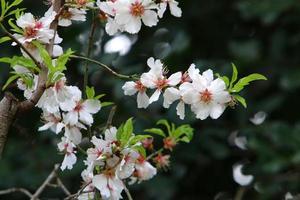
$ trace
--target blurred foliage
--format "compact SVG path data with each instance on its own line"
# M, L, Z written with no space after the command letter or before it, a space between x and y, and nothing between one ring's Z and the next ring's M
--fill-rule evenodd
M128 36L133 44L127 55L121 56L117 53L109 54L104 52L104 45L111 39L99 27L96 32L93 54L94 58L114 67L118 71L124 74L142 73L147 68L145 62L147 58L153 56L164 59L171 72L186 69L193 62L202 70L210 68L223 75L231 76L231 61L238 66L241 76L255 72L266 75L268 81L255 83L242 94L248 101L248 109L240 107L233 110L228 109L219 120L196 121L190 112L184 121L180 121L176 116L174 107L168 110L162 109L162 101L152 105L146 110L136 110L135 98L123 95L121 87L124 82L117 79L98 67L90 64L90 85L94 86L97 93L106 93L104 101L113 101L119 106L113 122L117 125L134 115L138 130L154 127L155 121L164 118L177 124L190 123L196 131L191 143L175 147L170 170L161 174L150 181L131 187L134 198L149 200L189 199L218 200L232 199L240 190L240 186L233 181L232 166L237 163L245 163L244 173L254 175L254 182L245 189L243 199L283 199L286 193L298 194L300 190L299 178L300 174L300 114L297 104L300 100L300 5L298 0L190 0L180 2L183 9L183 17L178 19L168 15L154 28L145 28L136 36ZM57 136L49 132L38 133L37 129L41 124L39 120L39 111L35 111L17 120L10 134L4 157L0 162L0 189L16 186L33 190L41 184L56 162L60 162L63 157L56 152ZM87 39L91 22L89 21L83 24L77 24L69 28L62 28L58 31L64 39L64 49L71 48L78 53L85 54L87 46ZM79 188L81 180L80 175L83 165L81 158L73 171L60 173L67 185L73 193ZM81 86L83 81L83 63L73 59L68 65L68 78L70 83ZM230 143L228 139L232 132L237 130L248 139L247 150L240 149ZM25 0L25 8L41 17L46 7L33 0ZM253 125L248 119L260 110L268 114L266 122L261 125ZM105 123L109 110L108 106L101 111L96 120L96 125ZM2 86L8 77L8 67L1 63L0 72L0 82ZM18 49L2 45L1 57L18 53ZM44 195L50 198L63 194L59 191L48 189ZM23 196L16 194L11 199L23 199Z

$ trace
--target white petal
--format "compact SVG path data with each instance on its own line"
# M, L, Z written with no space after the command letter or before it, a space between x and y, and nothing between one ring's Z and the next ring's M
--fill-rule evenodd
M226 107L225 106L220 104L215 104L217 105L214 105L211 107L210 116L212 119L216 119L220 117L224 111Z
M84 111L80 111L82 112L79 112L79 118L83 123L87 125L91 125L93 122L94 121L92 115L89 113Z
M185 117L185 105L183 101L180 101L177 106L176 108L177 114L180 118L182 121Z
M164 93L163 96L164 96L164 100L163 107L168 108L169 108L170 105L175 101L179 99L180 99L181 95L180 97L180 91L178 89L174 88L167 88Z
M157 89L152 95L149 100L149 104L150 104L158 100L161 93L161 90Z
M124 94L127 95L132 96L130 95L134 95L137 91L136 86L135 88L136 84L136 83L132 81L129 81L125 83L122 87L123 91L124 89Z
M149 104L149 98L145 92L139 92L137 96L137 102L138 108L147 108Z
M84 110L89 113L94 114L98 112L99 112L100 108L101 110L101 105L99 100L91 99L89 99L85 101L82 105Z
M144 13L144 15L142 17L143 23L147 26L151 27L157 25L158 21L157 13L154 11L150 10L146 10Z
M182 16L182 12L181 8L178 7L178 2L174 1L170 1L172 2L169 2L170 11L172 15L176 17L180 17Z
M180 83L182 75L182 73L180 72L179 72L172 74L168 79L168 85L173 86L175 86Z

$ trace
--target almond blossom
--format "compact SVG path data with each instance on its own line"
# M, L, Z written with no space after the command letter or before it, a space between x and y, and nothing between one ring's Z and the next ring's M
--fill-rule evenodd
M147 26L151 27L157 25L158 21L157 13L152 9L157 9L157 5L151 0L118 0L116 3L116 10L115 19L118 25L123 25L125 30L126 31L132 34L139 32L141 28L142 24L142 22Z
M66 27L71 25L72 23L72 21L82 21L82 22L86 21L86 10L75 8L67 8L63 10L61 16L60 14L58 25L61 26Z
M54 113L50 113L46 111L44 111L43 114L42 119L45 120L46 123L41 127L37 130L42 131L44 131L49 129L55 133L58 134L60 132L61 132L65 125L62 121L61 116L59 112Z
M203 120L209 116L214 119L219 118L224 111L227 103L231 101L231 97L226 88L225 82L221 78L214 79L212 70L208 70L204 72L203 71L202 75L198 74L191 77L193 81L192 83L184 83L180 86L183 91L183 101L188 104L191 104L192 111L196 114L196 118Z
M152 95L149 100L150 104L158 100L160 95L161 94L163 89L169 86L175 86L180 83L182 75L182 74L183 73L179 72L173 74L168 78L166 78L164 74L163 65L160 60L156 60L156 62L152 57L148 59L147 63L150 68L150 71L146 73L143 73L141 77L141 83L148 88L155 89L157 90L152 94Z
M66 138L64 137L62 137L61 142L57 144L59 151L64 153L65 155L65 156L60 168L61 168L61 170L69 169L69 170L73 168L73 165L77 162L77 158L75 154L76 153L75 149L75 145Z
M75 106L74 106L72 110L71 110L64 116L65 122L71 125L75 125L80 121L85 124L89 126L92 125L93 121L94 121L93 118L92 114L98 113L101 108L101 105L99 100L93 99L86 99L88 100L81 101L77 101Z
M31 42L34 40L36 40L42 43L47 44L54 36L54 32L50 27L51 22L55 19L56 14L54 11L48 10L45 14L45 16L40 19L36 19L31 13L26 13L19 17L16 22L19 27L23 30L23 36L17 33L13 35L23 44L27 42ZM17 43L13 43L14 46Z
M160 4L159 2L159 6L158 15L161 19L162 18L164 13L166 10L167 6L169 6L171 14L176 17L180 17L182 16L182 12L181 8L178 7L178 2L174 0L162 0Z
M151 165L148 161L146 161L144 157L140 156L137 161L136 165L135 166L136 170L135 175L137 178L139 182L148 180L154 177L157 173L157 169Z
M132 81L127 82L123 85L122 89L124 90L124 94L127 95L131 96L137 93L137 107L140 108L147 108L149 104L149 98L147 94L146 93L147 88L142 84L140 80L134 82Z

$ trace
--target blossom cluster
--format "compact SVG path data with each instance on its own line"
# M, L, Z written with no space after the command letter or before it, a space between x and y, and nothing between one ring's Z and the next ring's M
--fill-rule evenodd
M130 96L137 93L137 108L147 108L152 103L158 100L162 92L164 99L163 106L168 109L173 102L178 101L176 108L178 117L183 120L185 116L185 104L190 105L192 112L194 112L197 118L203 120L210 116L211 118L215 119L219 118L226 108L228 103L232 100L231 96L227 90L225 82L220 78L214 79L213 71L209 69L201 74L193 63L185 73L179 72L173 74L167 77L167 71L162 62L151 57L148 59L147 64L151 69L147 72L142 74L139 80L126 82L123 86L124 94ZM150 98L147 94L147 90L155 90Z
M181 17L182 13L181 9L178 6L178 2L174 0L163 0L158 2L151 0L112 0L102 1L98 0L97 5L100 9L102 13L99 16L107 21L105 29L109 35L113 35L119 32L125 31L132 34L138 33L140 31L142 24L143 24L149 27L156 26L160 18L162 18L168 5L170 8L171 14L176 17Z
M81 92L76 86L67 86L63 77L62 79L56 82L53 86L46 89L42 96L37 104L37 107L41 108L43 111L42 117L45 123L42 127L39 128L39 131L43 131L49 129L58 134L64 130L64 135L61 141L58 145L58 149L65 154L65 158L61 166L62 171L66 168L71 169L76 162L75 150L75 146L81 143L82 137L81 129L85 129L93 124L93 115L99 111L101 107L100 101L96 99L87 99L83 100Z
M104 136L99 138L94 135L91 141L94 147L87 149L87 158L85 162L87 168L82 173L82 177L85 183L85 187L82 191L86 192L80 196L79 199L93 199L95 193L95 189L99 190L103 199L113 199L117 200L122 198L121 194L125 187L125 181L130 179L130 184L151 179L157 173L157 169L148 162L144 156L139 153L137 149L142 146L141 142L133 142L131 145L129 141L123 142L119 139L117 139L117 130L115 127L111 127L105 131ZM135 135L131 135L131 139L133 139Z

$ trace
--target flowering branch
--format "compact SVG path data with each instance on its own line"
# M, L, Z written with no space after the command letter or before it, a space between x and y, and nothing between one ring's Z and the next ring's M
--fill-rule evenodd
M96 64L101 67L106 69L107 70L112 74L117 77L123 79L132 80L136 80L138 79L136 75L126 75L120 74L115 71L108 66L98 61L94 60L93 59L82 56L76 55L72 55L71 58L79 59L83 60Z
M4 195L17 192L20 192L24 194L30 198L32 198L32 194L26 189L22 188L11 188L9 189L8 189L0 191L0 195Z
M130 192L125 183L124 184L124 190L128 198L128 200L133 200L132 196L131 196Z

